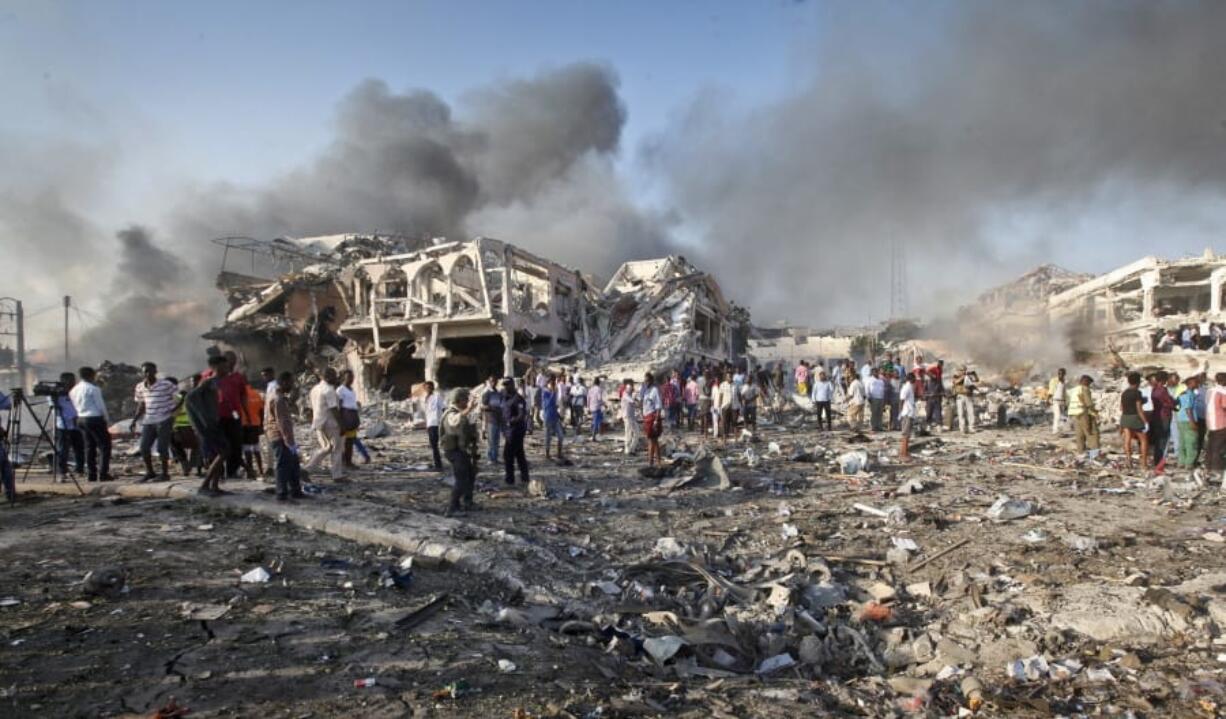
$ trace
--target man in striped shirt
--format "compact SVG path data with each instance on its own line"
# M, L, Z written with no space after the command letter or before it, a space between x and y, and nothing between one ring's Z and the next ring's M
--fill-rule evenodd
M141 425L140 452L146 467L146 473L141 482L147 482L158 478L153 467L151 450L155 441L161 462L161 481L167 481L169 477L170 442L173 428L173 419L179 405L176 384L168 379L159 377L156 365L150 361L141 365L144 379L135 386L136 414L131 423L131 431L135 431L138 421Z

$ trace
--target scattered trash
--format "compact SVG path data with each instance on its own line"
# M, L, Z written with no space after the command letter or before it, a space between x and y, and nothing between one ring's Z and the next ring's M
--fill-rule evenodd
M116 597L124 593L127 588L127 575L125 569L118 567L104 567L87 573L83 580L83 590L85 594L93 596Z
M0 607L10 607L19 605L23 602L21 600L15 597L8 597L0 598Z
M760 675L765 675L794 666L796 663L795 659L788 653L782 653L768 658L762 661L756 669L756 673Z
M1034 513L1034 506L1030 501L1013 499L1005 495L1001 495L992 505L987 512L988 518L997 521L1007 521L1026 517Z
M267 583L271 578L271 574L262 566L253 569L242 575L240 579L241 583Z
M1028 658L1014 660L1006 665L1006 673L1009 678L1016 681L1033 681L1047 677L1049 670L1049 666L1045 658L1039 655L1035 655Z
M867 452L858 450L847 452L839 456L837 460L841 473L845 475L855 475L868 467L868 457Z
M513 662L507 659L499 659L497 663L500 672L505 673L514 673L517 669L517 665Z
M671 635L660 637L643 639L643 648L658 665L662 665L669 659L676 655L685 642L681 637Z
M674 537L661 537L655 542L654 553L664 559L680 559L685 557L688 553L684 546L679 543Z
M377 679L374 677L368 677L366 678L358 679L354 680L353 685L356 688L369 688L377 685Z

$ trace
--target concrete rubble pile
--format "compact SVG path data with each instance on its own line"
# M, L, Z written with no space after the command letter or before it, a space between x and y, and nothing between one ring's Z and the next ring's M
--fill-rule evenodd
M716 281L679 256L625 263L602 289L590 277L506 243L485 237L466 242L421 242L346 234L343 241L308 239L293 242L294 250L317 260L271 281L224 271L217 282L232 304L225 323L204 335L224 348L236 351L246 367L281 366L292 357L295 369L318 368L326 364L353 369L359 396L368 403L381 396L405 400L423 380L449 387L474 386L490 374L520 376L529 366L579 369L614 376L676 366L688 359L732 360L748 327L748 312L726 302Z

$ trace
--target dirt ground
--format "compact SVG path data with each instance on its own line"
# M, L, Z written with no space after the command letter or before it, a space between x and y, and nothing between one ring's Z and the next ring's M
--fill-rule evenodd
M467 514L449 542L496 542L487 529L524 539L535 550L517 557L533 597L457 567L415 565L407 588L380 586L380 572L403 559L395 553L192 499L140 500L30 496L1 511L0 706L5 716L148 716L174 699L194 716L345 717L443 716L488 717L745 716L953 716L973 705L981 716L1218 716L1226 699L1226 647L1217 627L1226 617L1225 506L1217 486L1174 471L1166 483L1123 472L1117 455L1078 463L1068 445L1037 426L916 438L914 462L900 467L894 457L897 434L817 433L810 419L796 414L744 441L716 447L734 486L723 489L701 482L670 492L638 473L644 458L623 456L618 434L567 445L571 467L544 462L537 433L528 442L533 471L550 487L548 499L502 484L500 471L482 465L478 512ZM423 430L370 441L375 459L341 486L322 481L323 494L310 502L402 508L407 521L446 506L445 474L429 471ZM128 590L114 596L86 596L81 578L101 567L123 567ZM1000 495L1033 502L1029 516L995 523L987 512ZM695 432L666 435L666 454L685 456L702 442ZM870 469L844 476L837 458L847 450L865 450ZM397 621L442 596L434 615L407 629ZM240 583L240 575L262 565L273 573L267 584ZM983 685L982 704L968 694L967 676ZM898 509L889 520L852 505ZM1039 657L1009 678L1010 661ZM911 478L924 484L909 495L897 491ZM434 694L459 682L454 698ZM767 660L789 657L777 670Z

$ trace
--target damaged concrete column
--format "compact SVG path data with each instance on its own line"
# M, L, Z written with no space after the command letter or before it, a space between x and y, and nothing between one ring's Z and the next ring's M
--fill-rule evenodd
M1160 283L1160 273L1156 269L1141 275L1140 279L1143 292L1143 301L1142 316L1147 319L1153 317L1154 305L1154 290Z
M425 381L434 382L437 386L437 374L439 361L437 352L439 328L438 323L431 323L431 329L429 343L427 347L425 359Z
M1210 278L1210 312L1214 314L1220 313L1222 309L1222 291L1223 281L1226 280L1226 268L1218 268L1211 273Z
M514 333L508 330L504 330L501 335L504 346L503 361L503 377L514 377Z

